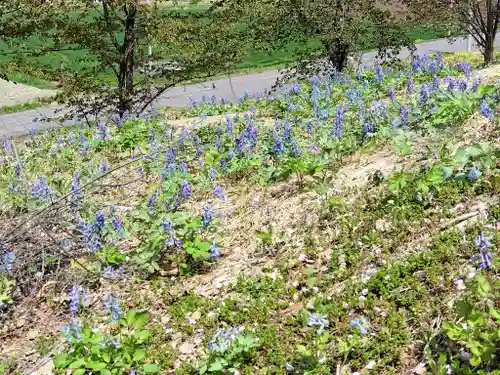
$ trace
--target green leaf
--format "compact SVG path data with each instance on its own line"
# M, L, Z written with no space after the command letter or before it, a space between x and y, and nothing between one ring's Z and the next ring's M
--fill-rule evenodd
M443 172L444 178L444 179L448 179L452 176L453 172L453 168L448 166L441 166Z
M102 369L100 372L100 375L112 375L111 371L110 371L106 369Z
M72 375L84 375L86 371L86 369L79 369L75 371L74 371Z
M106 363L109 363L111 358L110 357L109 353L105 352L101 354L101 355L103 359Z
M140 340L147 340L151 335L152 334L148 331L144 330L144 331L135 332L133 335L134 338Z
M106 368L107 364L103 362L88 362L86 365L86 367L95 371L98 371L103 369Z
M457 304L457 312L459 316L465 318L469 316L473 309L473 306L470 304L464 301L459 301Z
M128 325L131 325L135 319L136 311L132 309L128 311L125 317L125 319Z
M500 320L500 315L499 311L498 311L495 309L490 309L489 313L490 315L491 316L496 319Z
M207 365L203 365L200 369L199 374L202 375L206 373L204 372L206 372L208 368Z
M55 368L65 368L68 363L68 356L64 354L60 354L55 357L53 361Z
M81 366L85 364L85 359L83 358L79 358L79 359L71 363L68 367L70 369L77 369L81 367Z
M144 365L143 366L143 372L146 373L156 373L160 371L161 370L159 366L156 364L146 364Z
M457 149L454 154L454 159L458 162L462 164L466 164L469 159L469 156L467 152L464 148L461 147Z
M217 361L218 362L213 363L208 370L208 371L212 372L219 371L223 369L223 366L221 362Z
M136 314L135 318L134 327L136 329L141 329L146 323L148 319L149 315L148 313L144 311L145 312L140 312Z
M201 251L208 252L210 249L210 243L208 242L199 242L198 244L197 242L197 246Z
M134 352L132 360L136 362L140 361L141 360L145 357L145 350L143 349L138 349Z

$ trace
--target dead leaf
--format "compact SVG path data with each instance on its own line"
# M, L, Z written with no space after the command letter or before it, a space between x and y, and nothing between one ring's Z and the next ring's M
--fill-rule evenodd
M416 367L412 369L412 374L421 375L425 374L427 370L426 369L425 363L419 363Z
M184 342L179 348L180 353L185 355L188 354L192 353L194 349L194 345L188 342Z

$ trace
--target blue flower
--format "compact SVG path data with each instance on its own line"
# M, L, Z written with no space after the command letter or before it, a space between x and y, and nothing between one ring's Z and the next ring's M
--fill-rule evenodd
M206 205L204 208L202 215L201 222L201 224L203 228L207 228L211 223L213 219L213 216L215 208L213 205Z
M486 100L487 99L483 99L483 101L481 105L480 106L480 113L489 120L492 121L493 119L493 111Z
M3 145L5 152L9 154L13 152L13 141L10 139L9 139L5 141L4 140Z
M313 153L321 153L321 149L315 144L312 144L309 146L309 150Z
M180 184L180 188L181 196L183 200L187 200L191 195L192 194L192 190L191 186L186 180L182 180Z
M405 106L402 106L400 110L401 120L401 124L403 128L405 128L407 124L407 121L409 112L409 108Z
M431 86L433 91L436 91L440 89L440 78L436 75L435 74L432 80L432 84Z
M272 148L273 151L277 156L281 155L284 151L285 150L282 138L279 135L275 134L274 137L274 142Z
M462 79L460 80L458 80L458 89L463 92L467 91L468 85L467 81Z
M407 93L408 95L412 95L414 88L414 81L411 79L409 79L407 83Z
M179 167L179 171L183 174L187 174L188 172L188 168L186 163L183 159L181 162L180 160Z
M301 88L299 84L298 83L294 83L291 88L290 90L290 94L298 94L301 90Z
M374 133L375 129L375 125L368 122L365 122L365 123L362 128L362 131L361 144L363 144L366 138L370 136Z
M377 79L378 82L382 82L384 79L384 73L382 68L377 62L375 65L375 71Z
M465 74L468 79L470 76L471 67L470 63L466 61L462 61L457 63L458 68Z
M357 71L357 78L359 82L362 78L362 73L361 68L362 67L358 66Z
M291 146L291 155L294 157L300 156L301 152L299 148L298 145L295 140L296 139L292 139Z
M342 103L340 103L337 109L336 113L335 122L335 126L331 134L333 138L341 138L342 136L343 125L344 117L344 112L343 108Z
M359 330L361 334L368 334L368 328L369 326L366 320L367 319L363 317L359 319L352 319L349 324L351 328L358 327Z
M14 252L10 251L8 251L5 255L4 253L3 259L0 259L0 272L4 271L10 274L12 273L12 272L15 256Z
M491 268L492 264L492 255L489 249L494 246L491 241L494 235L486 236L481 231L474 241L478 249L478 253L475 254L472 259L475 262L479 261L481 268Z
M24 164L24 160L20 160L20 161L15 163L14 166L15 174L17 178L20 178L22 169L22 165Z
M49 186L47 182L47 177L43 176L39 178L33 183L32 189L32 193L34 197L34 198L42 200L48 200L53 197L55 193L54 193L53 189Z
M69 293L69 309L70 313L74 316L78 313L79 310L81 305L82 299L84 300L87 298L84 298L86 295L84 290L83 287L74 284Z
M119 297L110 294L105 297L104 302L105 311L107 314L111 314L111 317L113 322L117 322L123 315L123 311L121 306Z
M70 324L64 326L62 330L63 333L66 338L69 342L80 342L82 339L82 330L83 326L81 322L77 319L73 318L70 323Z
M165 164L170 165L170 164L174 164L176 161L177 152L175 149L171 148L170 148L165 151Z
M231 136L232 134L233 126L233 122L229 114L226 114L226 134L227 136Z
M80 154L85 155L87 154L89 146L89 143L87 138L83 133L79 133L79 138L80 142L79 149Z
M158 197L158 191L155 190L151 196L148 199L147 205L149 213L153 213L155 209Z
M90 251L94 252L102 248L100 227L94 223L95 224L87 223L85 220L81 219L79 225L79 229L83 236L83 240Z
M475 79L472 86L472 90L473 92L477 92L480 84L480 80L479 79Z
M68 137L71 144L74 145L76 141L75 136L73 132L74 131L69 131L67 137Z
M100 138L104 140L108 138L109 137L108 130L105 124L103 124L100 120L97 125L97 126L99 133Z
M309 326L314 326L318 327L317 331L316 332L317 334L321 334L325 329L325 328L329 326L329 321L325 315L321 315L316 313L310 313L307 324Z
M105 218L104 214L100 211L99 211L95 214L94 221L94 225L100 230L102 230L104 228L105 222Z
M238 154L239 154L243 153L246 141L244 134L240 134L240 135L236 137L234 143L234 147L237 153Z
M249 97L249 92L247 88L245 88L243 96L240 98L240 102L242 102L246 101Z
M451 77L445 77L445 79L448 86L447 85L447 90L450 92L454 91L456 89L457 85L457 80ZM447 78L449 79L446 80L446 78Z
M215 180L217 176L217 175L216 171L214 167L211 167L209 171L209 176L211 180Z
M106 162L102 161L97 167L96 170L98 173L105 174L108 170L109 168Z
M423 104L429 99L430 95L430 90L428 84L425 83L420 86L419 94L419 98L418 100L419 104Z
M212 242L210 246L210 259L213 260L218 259L220 256L220 249L218 248L214 242Z
M12 176L10 178L9 186L8 184L8 189L13 192L17 192L20 191L21 187L18 185L14 184L14 180Z
M208 343L208 347L209 351L213 351L217 352L222 353L226 352L236 340L239 336L244 330L244 326L238 326L232 327L230 326L225 329L219 328L217 330Z
M306 131L308 134L312 134L313 132L313 126L312 121L308 121L307 125L306 126Z
M467 176L471 181L475 181L481 176L481 172L478 168L474 167L473 167L468 170Z
M395 96L395 91L393 87L390 87L388 90L388 96L392 102L393 100L394 102Z
M124 231L122 219L117 216L114 216L111 222L112 226L117 233L121 236L125 235L124 234Z
M220 185L216 184L213 187L213 192L216 197L223 201L225 201L227 198L222 187Z
M171 237L172 237L173 233L173 225L172 221L168 218L165 218L162 222L162 226L165 233Z

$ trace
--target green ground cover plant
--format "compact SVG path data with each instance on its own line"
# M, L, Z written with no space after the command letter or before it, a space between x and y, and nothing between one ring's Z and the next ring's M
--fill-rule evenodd
M173 123L160 114L129 118L120 123L90 123L4 141L0 177L1 254L0 273L0 314L8 329L2 330L3 348L37 348L39 357L51 358L54 373L107 374L499 374L498 250L499 186L498 108L500 91L496 81L484 77L465 60L449 63L440 55L418 57L396 68L377 65L344 74L327 74L292 83L278 92L246 93L237 104L224 103L217 98L193 98L189 120ZM33 304L57 319L31 320L40 333L35 341L28 339L28 329L9 324L33 309ZM0 363L6 373L23 373L39 363L20 349Z

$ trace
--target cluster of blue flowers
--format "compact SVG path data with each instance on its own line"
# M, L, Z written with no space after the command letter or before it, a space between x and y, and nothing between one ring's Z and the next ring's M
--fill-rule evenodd
M479 262L480 266L485 269L491 268L492 264L492 255L489 249L494 246L491 241L493 239L493 235L487 236L482 232L480 232L474 241L477 247L478 251L473 257L472 260L475 262Z
M7 251L7 252L3 254L0 258L0 272L7 272L8 274L12 274L13 266L15 258L15 254L11 251Z
M32 194L35 199L39 199L44 201L51 200L55 195L55 193L53 189L48 184L46 176L42 176L35 180L35 181L32 186Z
M215 209L216 208L212 205L206 205L204 208L202 215L201 222L201 224L203 228L207 228L212 222Z
M73 285L69 293L69 309L70 313L72 316L76 316L80 309L82 302L86 302L87 300L87 296L85 291L84 288L78 285Z
M236 340L243 332L245 328L242 326L236 326L234 327L230 326L225 328L218 328L215 333L209 341L208 345L208 349L211 351L222 353L226 352Z
M360 333L364 335L369 333L368 332L369 325L365 317L360 317L362 318L355 319L351 319L349 325L352 328L356 327L359 329Z
M80 181L80 172L77 171L74 175L70 187L70 195L69 200L70 212L73 217L83 202L83 195L81 190Z
M494 119L494 115L493 110L485 99L484 98L480 106L480 113L489 120L491 121Z
M123 315L123 310L120 303L120 298L114 295L110 294L106 296L104 300L104 304L105 312L110 315L113 322L117 322Z
M102 238L101 234L105 224L105 220L103 212L97 212L94 218L93 224L86 221L80 218L79 229L83 236L83 240L86 246L91 252L95 252L102 249Z
M325 315L323 315L316 313L310 313L309 316L307 324L309 326L313 326L318 327L316 331L317 334L321 334L329 325L329 321Z

